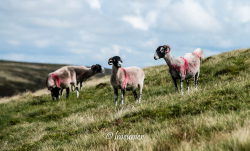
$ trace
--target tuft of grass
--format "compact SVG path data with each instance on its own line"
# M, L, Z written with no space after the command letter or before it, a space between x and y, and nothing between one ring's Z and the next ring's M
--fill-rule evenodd
M185 92L184 97L175 91L169 74L168 74L166 65L145 68L144 70L146 75L142 103L136 104L131 92L127 92L126 97L125 104L122 106L115 107L113 97L113 91L109 83L108 77L104 77L103 80L93 81L89 81L90 84L81 91L79 100L72 92L68 100L64 97L58 101L52 101L49 95L45 94L40 96L26 95L21 95L18 100L0 104L0 150L185 150L189 151L198 150L250 150L250 131L249 127L250 123L250 92L250 70L250 62L248 58L250 57L250 49L244 49L242 50L237 50L206 58L202 63L201 72L198 91L192 87L190 93ZM113 137L108 140L107 135L110 132L114 134L137 135L143 135L143 139L133 140L120 140Z

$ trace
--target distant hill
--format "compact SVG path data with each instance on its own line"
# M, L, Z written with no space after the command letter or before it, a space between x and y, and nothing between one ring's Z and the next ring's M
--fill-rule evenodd
M65 64L52 64L32 63L20 62L8 61L0 60L0 97L9 96L10 96L27 91L33 91L41 89L45 87L45 81L47 74L63 66L65 66ZM98 77L102 77L103 75L110 74L111 70L107 69L106 70L105 74L100 74L96 76Z

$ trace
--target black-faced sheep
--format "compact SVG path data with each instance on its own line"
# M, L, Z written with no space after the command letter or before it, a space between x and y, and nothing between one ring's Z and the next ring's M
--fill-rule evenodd
M137 67L129 67L125 68L121 67L122 61L120 57L118 56L114 56L108 60L108 64L111 65L112 65L112 73L110 81L112 86L114 90L115 99L115 103L117 106L118 102L118 89L121 89L121 104L124 104L124 98L126 90L132 90L134 95L134 97L136 100L136 102L140 103L141 101L142 92L144 81L145 76L143 71L141 68ZM139 87L139 98L136 91Z
M91 68L86 67L82 66L79 67L76 76L77 74L77 85L80 85L80 90L82 87L83 82L87 80L91 77L98 73L104 73L105 71L105 70L101 65L97 64L92 66L91 67Z
M69 95L70 90L70 86L73 90L73 86L74 87L76 91L77 99L79 96L79 92L78 85L76 84L80 83L80 84L85 80L98 73L104 72L103 71L104 69L98 64L91 66L91 68L89 68L82 66L65 66L53 72L48 74L47 80L46 84L47 83L48 90L52 91L51 92L52 99L58 99L60 98L60 94L62 94L63 89L66 89L66 97L70 96Z
M190 78L194 78L195 84L196 89L198 84L198 79L200 71L200 66L201 60L204 56L203 55L203 51L199 48L195 49L193 53L187 53L184 57L180 57L176 58L172 57L170 53L170 46L166 45L162 45L164 46L159 46L156 50L154 57L155 60L162 58L164 58L166 62L169 67L169 71L173 80L176 91L178 91L177 83L177 79L180 79L180 84L181 94L183 94L183 81L186 80L187 86L189 92L189 80Z

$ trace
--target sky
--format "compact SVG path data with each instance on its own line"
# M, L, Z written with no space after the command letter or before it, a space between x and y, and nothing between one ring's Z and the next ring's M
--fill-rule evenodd
M241 48L250 48L250 0L184 0L0 0L0 59L31 62L72 64L77 65L85 65L100 64L105 67L109 67L107 62L110 57L117 55L121 57L125 66L136 66L143 67L164 64L164 60L154 60L153 56L156 48L161 45L167 44L171 46L171 52L173 56L180 56L192 51L196 48L203 48L206 57L223 52Z

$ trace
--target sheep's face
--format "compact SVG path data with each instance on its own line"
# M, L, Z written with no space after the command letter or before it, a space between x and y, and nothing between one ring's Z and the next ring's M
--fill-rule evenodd
M115 57L110 58L108 62L109 65L113 65L117 67L121 67L122 61L120 57L118 56L113 56Z
M163 45L165 46L159 46L156 50L154 57L155 60L162 58L164 58L166 54L170 52L170 47L167 45Z
M92 68L90 69L96 73L104 73L104 69L101 65L97 64L96 65L92 65L91 67Z
M59 99L60 95L60 92L61 88L55 87L51 89L51 94L53 101L55 99Z

